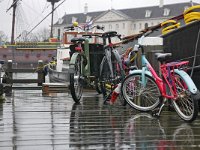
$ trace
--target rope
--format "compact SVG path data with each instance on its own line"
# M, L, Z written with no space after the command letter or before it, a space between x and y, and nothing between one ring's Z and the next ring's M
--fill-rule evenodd
M194 21L199 20L200 20L200 15L199 8L200 10L200 5L196 5L194 6L193 6L185 10L183 14L184 16L184 20L186 24L188 24Z
M180 23L176 23L178 22L174 20L169 20L165 21L162 23L161 24L162 29L163 27L162 32L163 35L174 30L175 29L179 28L180 27Z

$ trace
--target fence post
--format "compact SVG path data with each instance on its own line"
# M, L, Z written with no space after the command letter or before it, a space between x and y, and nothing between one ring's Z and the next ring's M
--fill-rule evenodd
M43 60L38 60L38 69L39 67L38 74L38 86L42 86L42 83L46 82L45 81L45 76L43 70L43 64L44 66Z

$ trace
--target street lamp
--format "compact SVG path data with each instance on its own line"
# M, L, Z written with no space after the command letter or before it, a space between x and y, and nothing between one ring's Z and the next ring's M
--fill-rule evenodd
M53 21L54 7L55 3L59 2L61 0L47 0L47 2L51 2L52 8L52 14L51 25L50 38L53 38Z

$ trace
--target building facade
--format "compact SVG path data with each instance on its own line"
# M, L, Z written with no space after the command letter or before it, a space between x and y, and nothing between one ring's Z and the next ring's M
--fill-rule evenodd
M80 24L84 24L92 20L94 25L97 25L104 26L104 32L109 31L116 31L123 36L139 33L139 32L147 27L151 26L156 25L168 19L181 14L183 13L185 9L189 8L192 4L188 2L189 3L179 3L167 5L137 8L124 9L118 10L113 9L105 11L93 12L89 12L73 14L66 14L55 23L53 29L55 38L56 37L60 37L58 38L62 39L62 34L64 30L64 27L72 25L72 23L76 21Z

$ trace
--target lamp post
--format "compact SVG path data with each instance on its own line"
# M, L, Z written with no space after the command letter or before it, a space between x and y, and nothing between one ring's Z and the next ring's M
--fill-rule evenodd
M52 8L52 13L51 26L50 34L50 38L53 38L53 19L54 11L54 7L55 3L61 1L59 0L47 0L47 2L51 2Z

